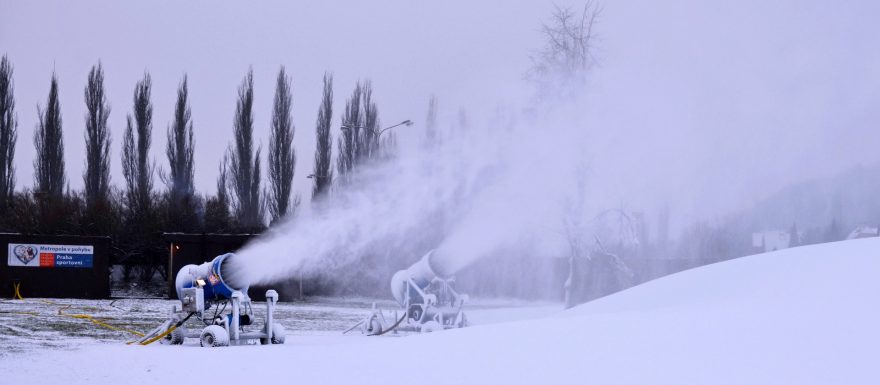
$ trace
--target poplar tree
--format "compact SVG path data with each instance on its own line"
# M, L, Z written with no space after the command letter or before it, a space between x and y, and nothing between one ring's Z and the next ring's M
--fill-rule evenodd
M17 138L17 118L15 112L13 73L13 68L5 54L0 61L0 214L5 214L13 198L15 183L15 169L13 163Z
M362 97L363 99L361 105L364 112L363 121L363 126L361 130L356 151L357 163L362 163L369 159L379 156L379 136L380 124L377 107L372 96L373 91L371 82L368 80L364 83Z
M292 184L295 172L296 156L293 141L295 130L291 116L292 99L291 92L291 82L282 65L277 78L273 110L270 144L268 158L270 190L269 197L269 207L273 223L286 215L295 211L299 203L299 196L295 197L291 206Z
M231 201L234 213L240 227L246 231L261 231L264 226L265 207L260 192L260 155L261 149L257 148L254 155L253 130L253 71L249 70L239 89L233 128L234 140L228 151L231 163L229 169L233 195Z
M338 140L339 153L337 157L337 167L339 175L343 178L361 164L369 160L380 156L380 125L377 106L372 97L372 86L370 80L363 83L358 82L351 96L346 102L345 109L342 117L341 136ZM394 139L389 135L385 143L393 145Z
M123 160L123 173L126 179L127 193L127 203L132 216L135 221L142 221L149 212L152 205L151 197L153 184L153 175L155 166L149 159L149 152L151 144L153 107L151 101L151 78L149 74L145 74L143 79L137 83L133 98L133 115L127 115L127 126L124 136L122 160Z
M332 183L333 177L333 170L331 166L332 152L332 135L330 131L332 118L333 88L333 79L332 74L325 73L323 80L323 91L321 104L319 108L318 115L316 122L316 149L314 157L314 164L313 173L311 176L313 183L312 196L312 200L315 201L319 199L327 193Z
M364 118L361 109L362 87L359 81L355 87L350 98L346 102L342 118L341 131L341 135L338 139L337 169L340 176L344 177L353 169L356 159L358 140L363 123Z
M168 202L168 214L170 230L177 231L190 231L194 229L195 222L194 153L193 125L188 96L188 85L187 76L184 76L178 87L173 121L167 130L167 137L166 152L170 171L168 177L163 177L167 186Z
M58 95L58 84L56 75L53 73L50 86L50 91L45 109L38 107L39 122L34 137L34 141L36 152L36 158L34 162L35 172L35 183L37 192L50 202L59 202L63 196L63 189L66 183L63 154L64 150L62 131L62 120Z
M100 63L90 69L87 84L84 91L84 96L87 112L85 118L85 129L86 169L83 175L86 210L92 222L96 222L101 212L105 212L109 208L110 180L110 167L109 163L110 135L108 120L111 109L104 91L104 73Z

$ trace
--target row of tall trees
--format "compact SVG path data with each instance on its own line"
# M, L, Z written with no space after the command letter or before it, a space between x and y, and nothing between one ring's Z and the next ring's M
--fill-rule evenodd
M34 137L34 187L16 191L14 159L18 136L18 122L14 94L13 66L5 55L0 62L0 228L4 231L28 233L100 235L113 236L115 262L128 266L127 273L136 273L146 280L156 274L165 275L163 260L165 252L161 236L162 232L262 232L270 224L294 214L302 200L292 189L297 158L293 142L295 131L292 113L292 80L283 67L279 70L275 86L268 153L267 184L262 185L261 147L254 141L254 72L249 71L239 87L233 124L233 136L218 170L216 195L200 195L194 187L195 130L186 75L179 83L173 115L166 129L167 143L165 150L167 169L157 166L151 155L154 122L151 77L147 72L136 84L122 139L121 160L124 183L121 189L112 183L110 171L111 128L108 123L111 109L104 87L104 69L100 63L91 68L84 91L86 110L84 122L85 166L82 191L70 190L65 167L63 128L57 78L53 73L47 103L38 107L39 118ZM347 176L359 164L379 156L381 144L377 135L379 120L371 85L369 81L357 84L346 106L338 142L337 173ZM312 175L312 202L319 202L332 192L334 177L332 162L333 76L325 73L323 92L315 127L317 141ZM165 189L153 186L157 173Z
M5 55L0 61L0 211L6 212L13 199L15 184L15 172L13 161L17 136L17 121L15 113L14 87L12 76L13 68Z

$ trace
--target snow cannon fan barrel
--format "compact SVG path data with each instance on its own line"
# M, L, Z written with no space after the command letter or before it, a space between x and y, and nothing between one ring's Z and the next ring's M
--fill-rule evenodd
M194 287L202 287L204 291L204 301L208 303L230 299L234 291L240 291L247 294L248 286L239 280L235 279L235 275L230 262L237 257L232 252L215 257L212 261L204 263L200 265L186 265L181 268L177 275L175 282L176 290L179 298L183 298L182 289Z
M447 280L452 278L452 272L450 272L437 262L437 257L436 250L431 250L426 254L417 262L412 265L407 269L396 272L391 279L391 291L394 298L399 304L404 305L405 299L406 283L408 279L421 289L427 288L432 282L436 278Z

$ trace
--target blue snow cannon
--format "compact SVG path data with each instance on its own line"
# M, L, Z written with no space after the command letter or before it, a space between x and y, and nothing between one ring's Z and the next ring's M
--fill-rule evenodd
M236 264L231 263L238 258L235 254L227 253L216 257L212 261L197 265L187 265L181 268L175 279L175 286L180 302L179 308L175 306L172 316L161 325L135 342L146 344L161 339L163 343L182 344L188 338L197 338L202 346L208 347L246 344L250 341L258 341L262 344L282 344L285 340L285 328L274 320L274 310L279 296L275 290L266 290L266 315L262 326L257 325L251 301L247 294L249 284L236 270ZM185 325L189 319L193 319L189 328Z

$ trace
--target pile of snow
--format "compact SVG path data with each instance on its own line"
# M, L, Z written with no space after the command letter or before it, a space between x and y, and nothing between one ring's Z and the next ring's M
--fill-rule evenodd
M395 384L591 384L739 384L880 383L877 361L880 338L880 239L875 238L796 248L738 259L671 275L552 316L524 321L501 323L402 338L334 337L321 336L291 338L282 346L249 346L207 349L195 346L171 347L89 346L76 351L39 351L8 357L0 365L5 384L177 383L197 379L206 383Z

